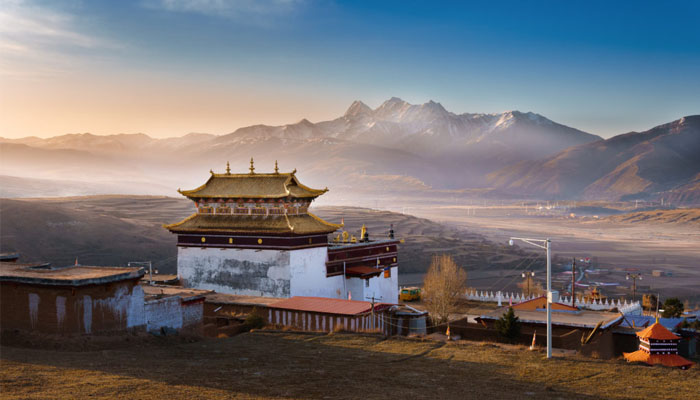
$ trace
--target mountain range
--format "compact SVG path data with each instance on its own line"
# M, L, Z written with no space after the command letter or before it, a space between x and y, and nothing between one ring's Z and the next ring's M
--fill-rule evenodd
M178 187L196 187L206 180L209 169L220 171L229 160L233 170L246 171L251 156L255 157L257 172L271 171L274 161L278 160L282 170L297 169L301 179L308 185L331 188L330 199L339 202L358 195L443 196L478 196L530 198L594 198L617 199L631 197L652 198L663 194L682 202L700 201L700 169L694 154L700 154L698 116L691 116L639 133L634 132L607 139L554 122L539 114L515 111L491 114L453 113L434 101L416 105L392 97L374 109L359 101L354 101L343 115L332 120L313 123L307 120L280 126L254 125L223 135L193 133L180 137L158 139L142 134L95 135L87 133L63 135L47 138L0 139L2 196L11 197L23 196L16 178L21 177L36 192L46 180L60 183L60 193L46 185L48 195L69 195L76 184L82 185L74 194L85 194L85 182L93 184L95 193L132 193L173 195Z

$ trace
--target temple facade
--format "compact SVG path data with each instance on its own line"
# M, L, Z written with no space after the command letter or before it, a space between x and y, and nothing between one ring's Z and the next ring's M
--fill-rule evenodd
M344 225L326 222L308 211L310 204L328 189L312 189L300 183L296 176L296 170L288 173L279 172L276 162L273 173L257 173L251 158L249 173L231 173L228 163L225 174L212 173L207 182L198 188L179 192L194 202L196 212L180 222L163 226L178 236L178 276L184 286L232 294L273 297L312 296L317 297L365 299L373 297L384 302L398 302L397 249L399 241L391 237L381 240L369 241L366 233L359 240L342 234L329 244L328 235L340 229Z

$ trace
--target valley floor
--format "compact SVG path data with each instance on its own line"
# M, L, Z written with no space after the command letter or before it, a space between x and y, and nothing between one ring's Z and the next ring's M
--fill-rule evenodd
M564 259L591 257L596 263L595 268L608 269L606 273L591 279L607 282L615 282L626 289L605 287L605 294L614 297L624 296L631 298L630 282L626 282L625 275L628 271L642 272L644 280L637 283L637 293L659 293L664 297L674 296L691 299L692 304L700 303L700 276L696 267L700 261L700 209L687 209L664 212L647 212L656 218L643 218L634 213L598 219L590 218L569 218L562 216L540 215L516 206L492 207L445 206L428 208L415 207L410 210L412 214L461 228L484 236L497 243L506 243L511 236L542 238L548 237L552 239L553 254ZM652 270L662 270L665 274L661 276L652 276ZM515 243L525 249L537 251L537 249L521 243ZM680 219L677 213L686 215L687 221ZM478 282L488 288L488 281ZM499 286L490 290L501 290Z
M670 399L697 399L700 371L698 366L686 371L665 368L629 365L620 360L606 361L571 357L546 360L541 352L531 352L522 347L472 342L445 342L363 335L333 334L329 335L258 331L229 338L185 343L181 340L170 341L166 338L141 343L134 339L128 348L122 344L108 350L64 351L3 347L0 358L0 396L4 399L69 398L147 399L166 398L176 399L273 398L407 399L412 398L486 398L637 399L641 398Z

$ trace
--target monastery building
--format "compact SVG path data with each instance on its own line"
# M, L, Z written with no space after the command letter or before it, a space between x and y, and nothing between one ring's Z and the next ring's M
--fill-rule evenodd
M387 238L372 241L364 228L358 240L344 231L329 242L328 236L344 226L327 222L307 211L313 200L329 189L313 189L300 183L294 172L280 173L276 164L273 173L257 173L251 158L249 173L231 173L228 163L225 174L212 173L207 182L198 188L179 192L194 202L196 212L182 221L164 227L178 235L178 276L185 287L211 290L230 294L275 297L305 296L363 300L374 298L386 303L396 303L398 299L398 276L397 249L400 242L393 237L393 229Z

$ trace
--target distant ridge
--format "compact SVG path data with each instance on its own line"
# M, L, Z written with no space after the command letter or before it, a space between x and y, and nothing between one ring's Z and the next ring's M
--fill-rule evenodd
M604 199L668 197L684 203L700 201L700 171L697 161L698 116L691 116L639 133L634 132L606 139L554 122L534 112L507 111L500 113L452 113L433 100L420 104L412 104L393 96L374 109L356 99L339 118L314 123L304 118L295 123L280 126L252 125L224 135L197 133L165 139L155 139L143 134L95 135L87 133L63 135L49 138L0 139L0 175L89 182L100 182L101 192L113 182L133 181L147 186L154 182L160 195L164 187L175 188L198 184L206 171L231 161L232 168L245 171L252 155L260 165L271 165L275 162L300 170L308 184L331 188L331 198L342 193L370 193L403 196L429 196L431 191L474 189L483 194L523 198L569 198Z
M636 199L665 198L685 203L700 203L700 115L693 115L641 132L632 132L607 139L568 148L550 157L535 161L526 161L504 168L489 175L490 182L495 186L510 193L531 195L540 194L560 198L605 199Z

